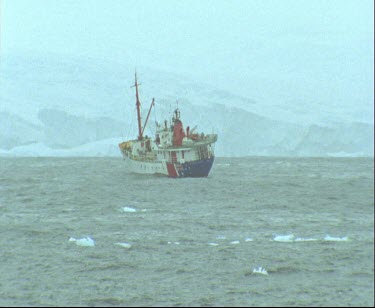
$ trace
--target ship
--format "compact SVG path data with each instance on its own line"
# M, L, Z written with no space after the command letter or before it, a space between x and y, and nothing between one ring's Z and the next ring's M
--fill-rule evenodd
M160 123L156 122L156 131L154 139L144 135L145 129L152 109L155 104L155 99L153 98L144 123L142 126L141 106L139 95L137 77L137 73L135 73L135 82L133 86L135 90L138 131L138 135L136 139L120 142L119 147L127 170L132 173L167 176L173 178L198 177L208 177L215 158L214 149L218 136L214 133L210 134L198 133L195 132L196 126L192 129L188 126L184 129L179 108L177 107L174 111L171 119Z

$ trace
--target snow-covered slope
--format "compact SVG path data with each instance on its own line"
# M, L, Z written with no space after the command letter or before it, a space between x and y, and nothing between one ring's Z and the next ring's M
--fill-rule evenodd
M26 55L9 55L2 58L0 65L0 156L121 156L116 146L121 140L134 138L137 134L134 89L130 88L134 81L134 68L125 60L121 63L99 59L50 55L44 57ZM220 135L215 149L218 156L270 155L321 156L331 155L346 156L373 156L373 123L358 123L354 112L352 117L339 118L340 122L324 122L325 116L317 120L308 116L314 112L306 110L295 112L295 106L290 105L290 110L283 110L283 117L276 109L272 114L260 102L187 79L177 74L155 70L149 67L137 67L138 73L141 82L140 93L144 118L153 97L155 97L156 105L145 134L153 134L155 120L161 121L168 119L173 110L178 104L185 127L198 125L197 131L210 133L214 131ZM289 112L292 116L285 118L284 114Z

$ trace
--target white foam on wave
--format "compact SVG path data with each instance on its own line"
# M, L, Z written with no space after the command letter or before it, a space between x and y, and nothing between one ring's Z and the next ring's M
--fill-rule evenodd
M349 240L347 236L341 238L339 237L332 237L328 235L327 234L324 238L324 241L347 241Z
M254 240L251 238L247 238L246 237L245 242L252 242Z
M264 268L260 267L258 269L254 268L253 271L254 274L257 274L268 275L268 273Z
M208 244L208 245L212 246L216 246L220 245L217 243L211 242L209 243Z
M79 239L78 239L71 237L69 238L69 242L74 242L79 246L93 247L95 246L95 242L92 238L88 237L83 238Z
M290 235L279 235L275 236L273 240L279 242L293 242L294 240L294 235L292 234L288 234Z
M130 247L131 249L132 245L128 243L122 242L119 242L115 243L115 245L125 248L129 249Z
M218 235L217 238L218 239L222 240L226 239L226 236L222 235Z

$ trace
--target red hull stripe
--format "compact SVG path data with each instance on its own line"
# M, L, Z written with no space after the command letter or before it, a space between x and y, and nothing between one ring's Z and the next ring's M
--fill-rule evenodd
M174 164L168 163L167 164L168 175L171 177L177 177L178 175L174 166Z

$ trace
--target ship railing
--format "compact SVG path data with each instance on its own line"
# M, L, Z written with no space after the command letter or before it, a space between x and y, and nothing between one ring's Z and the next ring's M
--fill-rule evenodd
M156 160L156 154L152 153L148 153L144 155L137 155L129 154L129 158L133 160L142 161L147 161L151 162Z

